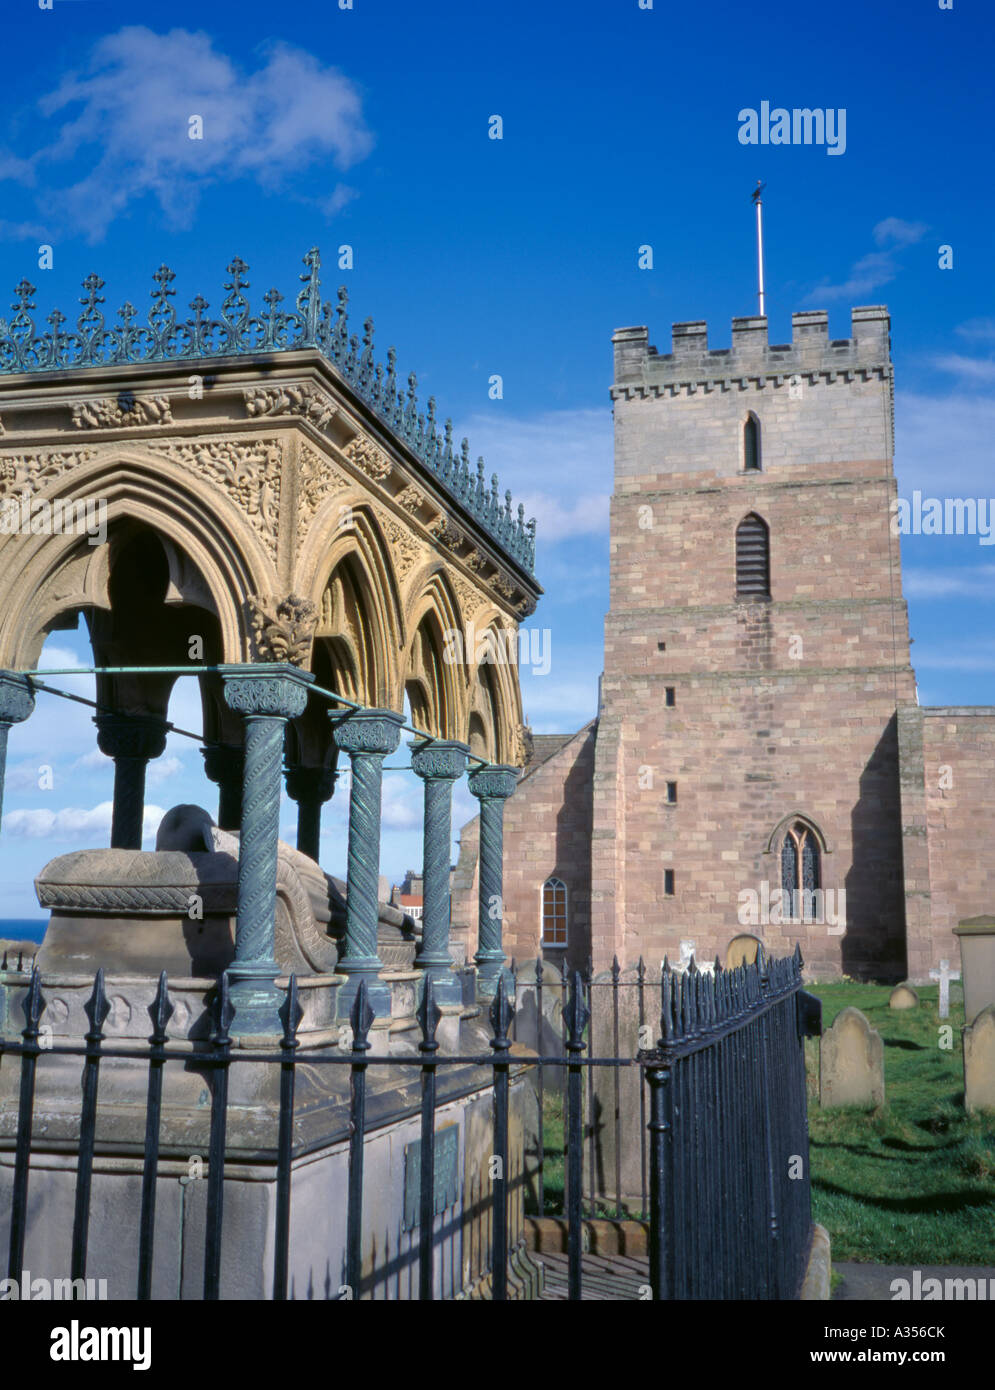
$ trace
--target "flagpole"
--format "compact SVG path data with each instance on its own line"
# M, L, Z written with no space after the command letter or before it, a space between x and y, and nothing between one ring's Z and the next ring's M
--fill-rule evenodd
M758 273L758 281L759 317L765 317L764 259L763 254L762 192L766 184L759 182L752 196L756 209Z

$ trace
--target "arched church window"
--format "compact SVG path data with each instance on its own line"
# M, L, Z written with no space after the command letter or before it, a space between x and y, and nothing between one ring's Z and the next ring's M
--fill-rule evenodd
M542 946L567 946L567 893L566 886L559 878L551 877L544 883L542 891Z
M736 597L770 597L769 561L769 530L762 518L754 513L750 513L740 522L736 532Z
M744 426L744 471L761 471L761 434L759 421L755 415L750 412Z
M795 822L786 829L781 848L781 886L784 893L784 916L793 920L813 921L816 906L814 893L821 888L821 851L815 832L802 822Z

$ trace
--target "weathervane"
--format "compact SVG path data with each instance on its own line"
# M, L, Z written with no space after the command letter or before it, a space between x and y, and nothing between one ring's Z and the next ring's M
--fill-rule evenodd
M764 277L762 210L762 193L767 185L758 179L756 187L751 196L756 208L757 230L758 280L759 316L765 318L765 300Z

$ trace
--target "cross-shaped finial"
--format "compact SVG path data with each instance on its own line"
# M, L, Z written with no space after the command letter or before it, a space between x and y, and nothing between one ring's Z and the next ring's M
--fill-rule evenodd
M176 293L170 286L171 282L176 278L174 272L163 263L154 274L153 278L158 288L149 292L152 298L161 298Z

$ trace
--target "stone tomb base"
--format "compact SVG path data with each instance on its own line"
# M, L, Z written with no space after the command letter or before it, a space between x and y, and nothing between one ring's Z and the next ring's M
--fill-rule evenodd
M288 1293L291 1298L416 1299L418 1283L418 1165L420 1154L420 1072L418 1066L369 1066L363 1218L363 1272L360 1290L344 1290L350 1067L308 1061L350 1046L349 1037L322 1026L333 1016L338 979L312 977L301 992L306 1014L297 1060ZM122 1045L139 1046L150 1030L144 995L151 1003L154 981L107 976L107 993L113 1004L100 1069L96 1155L93 1169L87 1277L104 1281L110 1299L134 1299L138 1281L138 1240L148 1063L113 1055ZM176 1006L170 1046L187 1049L190 1062L171 1060L165 1066L152 1290L154 1299L202 1299L208 1148L212 1078L197 1036L213 980L175 980L170 989ZM491 1067L462 1064L439 1069L436 1144L435 1297L488 1298L491 1274L493 1102ZM227 1300L272 1297L280 1065L243 1060L247 1053L235 1045L230 1066L220 1295ZM33 1278L68 1279L74 1211L82 1058L44 1050L38 1059L24 1267ZM541 1275L524 1248L525 1149L532 1091L525 1069L513 1066L510 1085L509 1297L537 1297ZM9 1054L0 1068L0 1246L8 1244L20 1061ZM42 987L57 1044L81 1039L80 1019L93 977L43 977ZM407 1008L412 981L400 971L392 984L397 1008L370 1032L371 1055L416 1056L418 1034ZM485 1020L456 1009L439 1027L444 1051L490 1056ZM27 976L3 976L7 1036L17 1036Z

